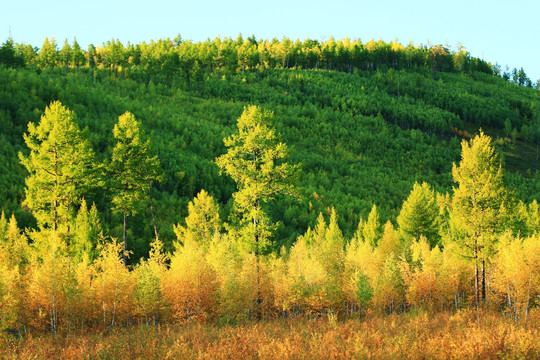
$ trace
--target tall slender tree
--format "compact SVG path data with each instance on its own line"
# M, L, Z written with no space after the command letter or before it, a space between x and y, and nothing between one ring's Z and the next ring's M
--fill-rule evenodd
M73 41L72 54L71 52L72 57L72 61L74 65L78 68L79 68L79 66L83 65L85 59L84 54L80 47L75 37Z
M256 106L250 106L245 108L237 123L239 133L235 134L224 140L225 145L228 149L227 153L217 158L216 162L220 169L230 175L237 185L238 190L233 196L237 210L242 214L243 228L243 234L250 242L249 247L256 257L258 294L257 299L257 308L260 309L261 298L259 284L259 254L268 243L271 226L270 222L261 205L280 194L294 195L294 181L299 165L292 165L285 161L288 153L286 144L279 141L274 131L270 126L273 114L262 110Z
M73 50L66 37L64 44L60 52L61 61L63 61L65 66L66 72L68 74L70 61L72 61L73 54Z
M140 124L129 111L119 117L119 122L114 126L113 133L115 142L112 152L112 158L108 168L110 175L110 183L113 193L112 201L113 205L113 211L123 214L123 234L124 264L127 264L127 216L137 214L139 205L143 200L147 200L150 195L149 190L153 183L161 179L159 159L155 156L151 156L150 141L144 134L140 127Z
M499 231L505 219L505 210L504 205L506 193L503 183L503 171L498 157L491 143L491 138L482 132L470 141L463 140L461 144L462 148L461 160L459 165L454 164L452 171L453 179L459 185L454 190L451 206L451 218L454 224L464 233L457 241L465 252L466 256L474 261L475 272L475 300L477 308L481 300L485 300L486 296L485 281L485 269L492 251L495 235Z
M432 66L433 78L434 82L436 79L436 71L438 66L443 62L443 58L448 55L449 50L440 45L435 45L430 48L430 52L432 57Z

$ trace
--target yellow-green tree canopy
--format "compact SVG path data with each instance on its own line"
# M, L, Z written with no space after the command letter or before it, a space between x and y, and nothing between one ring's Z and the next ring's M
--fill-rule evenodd
M24 135L24 139L30 151L28 157L19 152L20 160L30 174L26 179L25 199L23 205L30 209L37 220L39 225L57 230L59 226L66 226L73 217L76 207L83 195L97 185L98 180L95 168L94 153L90 143L78 126L75 114L56 100L47 107L37 126L31 121L28 125L28 133Z
M491 144L491 138L481 131L479 135L468 141L462 140L462 155L459 165L453 164L452 173L454 180L458 185L454 190L451 206L451 220L463 235L456 239L465 256L473 260L475 267L475 290L476 306L479 307L480 293L482 300L486 300L486 281L485 272L486 264L492 255L495 241L495 234L500 231L505 222L506 211L504 204L507 193L503 184L503 171L499 160L494 148Z
M452 170L453 179L459 185L454 190L451 206L453 219L458 226L466 232L468 238L479 241L486 240L503 225L505 190L503 183L503 170L494 148L491 144L491 138L481 131L479 135L469 141L463 140L461 144L462 148L461 160L459 165L454 164Z
M140 127L140 124L129 111L119 117L118 123L114 126L113 133L115 144L112 150L112 158L109 165L110 185L113 191L112 203L114 212L122 213L124 217L123 232L124 255L127 248L127 216L137 213L140 204L143 200L148 199L150 188L153 183L160 180L160 164L157 156L151 156L150 147L150 139L146 138ZM127 262L125 255L123 262Z
M194 241L200 245L208 245L213 238L214 234L218 232L220 227L219 208L211 194L210 196L203 188L199 193L188 205L188 215L185 220L186 222L186 226L178 225L180 224L174 226L175 233L179 242L184 243L187 241Z
M159 173L160 169L159 160L156 156L151 156L150 147L150 139L146 138L139 123L133 114L127 112L119 117L118 123L114 126L113 135L115 142L112 152L112 159L109 166L109 170L112 176L111 183L114 193L112 201L114 211L121 213L126 213L130 215L137 213L139 203L147 197L148 185L160 179Z
M220 169L230 175L237 185L238 190L234 195L235 206L243 216L245 227L247 237L255 240L255 252L262 247L269 234L269 220L260 205L280 194L294 195L294 179L299 165L292 165L285 161L288 155L287 145L279 141L274 131L270 126L273 114L256 106L250 106L245 108L237 123L238 132L223 141L228 149L226 153L217 158L216 162Z
M378 214L376 205L373 205L372 209L368 216L367 222L363 225L362 234L365 241L374 246L376 245L381 235L381 227L379 214Z
M437 204L435 194L430 185L425 182L421 184L415 183L409 197L405 200L397 220L399 227L400 234L408 243L414 239L418 240L421 236L425 236L432 248L439 243L440 239L439 231L440 225L439 216L439 208Z

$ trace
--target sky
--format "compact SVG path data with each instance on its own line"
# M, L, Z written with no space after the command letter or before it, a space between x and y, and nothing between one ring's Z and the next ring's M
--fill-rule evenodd
M474 56L495 64L524 69L533 82L540 79L540 0L524 0L502 1L498 0L406 1L364 0L305 1L283 0L261 1L186 0L120 1L116 0L70 1L17 0L4 2L0 15L0 39L2 43L11 35L14 41L41 47L45 37L55 37L60 48L66 38L71 42L75 37L83 49L91 43L97 46L109 40L118 39L124 44L168 38L172 39L179 33L184 40L202 41L220 36L236 38L240 33L245 37L253 35L258 39L281 39L285 36L293 40L341 38L360 39L365 43L371 39L389 41L397 39L401 44L443 44L456 51L460 43Z

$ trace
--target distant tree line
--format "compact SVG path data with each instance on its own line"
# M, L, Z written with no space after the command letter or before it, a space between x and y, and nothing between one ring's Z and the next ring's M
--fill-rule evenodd
M457 72L470 73L479 72L499 76L520 86L540 88L540 79L535 83L528 77L523 69L502 69L499 64L494 65L478 58L472 57L461 45L456 52L441 45L423 44L415 45L410 42L406 47L396 41L387 42L371 40L365 43L358 39L348 39L336 40L332 37L325 41L309 39L293 41L287 38L267 40L257 39L253 36L244 39L240 34L236 39L219 37L202 42L184 41L179 34L175 39L162 39L145 43L124 45L118 40L108 41L100 46L90 44L87 50L82 49L75 38L71 44L66 38L61 48L54 38L46 38L40 48L21 43L15 43L10 37L0 48L0 64L10 67L28 66L51 67L65 67L68 72L70 68L107 69L112 73L132 77L142 77L157 78L164 82L171 82L176 77L183 78L189 87L207 72L228 73L270 68L275 69L283 68L336 70L349 73L370 70L425 68L431 71L435 81L437 72Z

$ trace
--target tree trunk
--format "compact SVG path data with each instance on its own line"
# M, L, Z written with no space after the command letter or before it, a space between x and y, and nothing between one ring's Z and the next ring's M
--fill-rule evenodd
M56 233L58 226L58 213L57 209L58 205L58 201L56 198L53 202L53 229ZM54 166L55 186L55 191L57 191L59 182L58 179L58 155L55 149L54 151Z
M479 307L479 302L480 298L479 293L479 278L478 259L478 250L475 246L474 254L475 274L475 302L476 308L478 311Z
M257 294L256 301L256 307L255 311L257 320L261 320L262 316L261 310L262 300L260 288L260 275L259 252L259 235L257 231L257 221L254 217L253 222L255 229L254 241L255 243L255 249L256 271L256 290ZM257 205L254 206L257 208Z
M482 262L482 299L485 304L486 301L486 287L485 268L485 259L483 259Z
M53 225L53 231L56 232L57 230L58 225L57 205L58 207L56 198L53 202L53 218L54 216Z
M260 276L259 253L259 235L257 227L258 220L254 217L253 219L254 231L255 252L256 264L256 288L257 293L256 306L256 317L259 321L261 318L261 308L262 300L260 288ZM258 199L256 199L254 203L254 212L256 215L258 208ZM257 165L257 154L254 150L253 155L253 163Z
M123 218L123 258L124 266L127 266L127 258L126 254L127 250L127 215L124 211Z
M148 189L148 193L150 205L151 212L152 216L153 224L154 235L156 240L159 238L156 221L155 210L153 204L153 200L151 194L151 187L149 184Z

